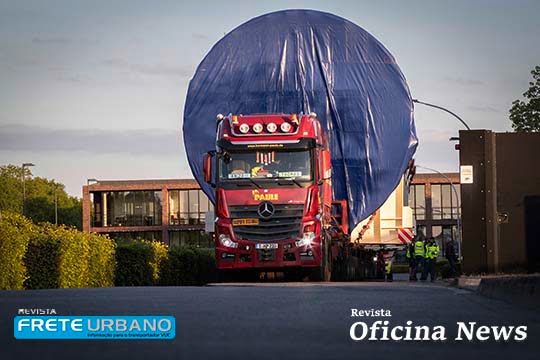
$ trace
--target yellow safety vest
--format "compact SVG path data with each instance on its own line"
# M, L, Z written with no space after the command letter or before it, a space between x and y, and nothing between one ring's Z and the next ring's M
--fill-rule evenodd
M414 245L414 253L415 257L419 256L424 257L425 255L425 250L424 243L421 241L416 241Z
M427 245L426 248L426 258L431 259L436 259L438 255L439 251L439 246L436 244L432 244L434 245Z
M392 269L392 261L387 261L385 264L385 272L386 274L390 274Z

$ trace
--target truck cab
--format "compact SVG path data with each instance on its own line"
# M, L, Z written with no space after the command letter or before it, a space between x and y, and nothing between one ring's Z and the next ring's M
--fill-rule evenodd
M215 234L217 269L245 269L268 270L307 269L329 279L330 253L328 236L325 229L331 221L332 198L330 153L328 147L328 139L316 116L314 113L308 115L302 114L240 115L218 116L216 132L216 150L204 155L203 170L205 180L215 187Z

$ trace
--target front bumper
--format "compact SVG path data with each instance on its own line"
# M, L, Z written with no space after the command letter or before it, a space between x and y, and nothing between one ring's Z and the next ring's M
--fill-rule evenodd
M250 268L263 269L278 269L298 267L317 267L321 265L321 253L320 238L317 236L311 244L298 247L295 245L296 239L292 239L275 242L279 245L277 249L266 250L256 249L257 242L242 240L236 241L239 247L235 248L224 247L222 244L216 244L216 261L218 269L246 269Z

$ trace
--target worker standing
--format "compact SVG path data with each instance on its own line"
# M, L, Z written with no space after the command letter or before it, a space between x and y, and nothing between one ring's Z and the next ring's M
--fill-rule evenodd
M425 247L424 240L424 235L421 233L419 233L416 238L415 242L414 243L414 258L413 281L417 281L417 272L419 264L422 264L422 268L424 268Z
M452 239L451 239L447 242L445 252L445 256L449 263L449 276L451 277L455 277L455 252L454 243Z
M431 282L434 282L436 275L436 260L438 256L440 250L438 245L435 241L433 237L431 237L426 245L426 252L425 261L426 265L425 278L424 280L427 280L427 274L429 273Z

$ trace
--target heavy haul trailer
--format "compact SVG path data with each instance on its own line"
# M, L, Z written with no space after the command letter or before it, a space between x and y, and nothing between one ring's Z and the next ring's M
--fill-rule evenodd
M332 198L331 157L327 135L314 113L307 115L284 115L218 116L216 140L216 151L209 152L204 158L203 165L204 180L215 188L216 204L215 239L217 267L221 270L279 271L299 277L307 276L320 280L349 280L383 276L385 263L390 263L394 250L404 246L397 234L413 229L410 209L403 204L403 180L381 208L349 233L347 216L348 208L346 200Z
M366 31L350 21L331 14L309 10L285 10L257 17L234 29L215 44L199 65L189 85L184 111L183 136L190 167L201 188L216 206L216 251L218 266L223 269L290 269L319 270L319 278L328 279L331 272L340 278L350 279L381 274L383 258L391 255L392 247L399 246L399 233L410 234L410 213L397 199L406 195L403 182L417 145L412 98L404 77L392 56L384 46ZM219 118L217 132L215 118L219 113L232 115Z

